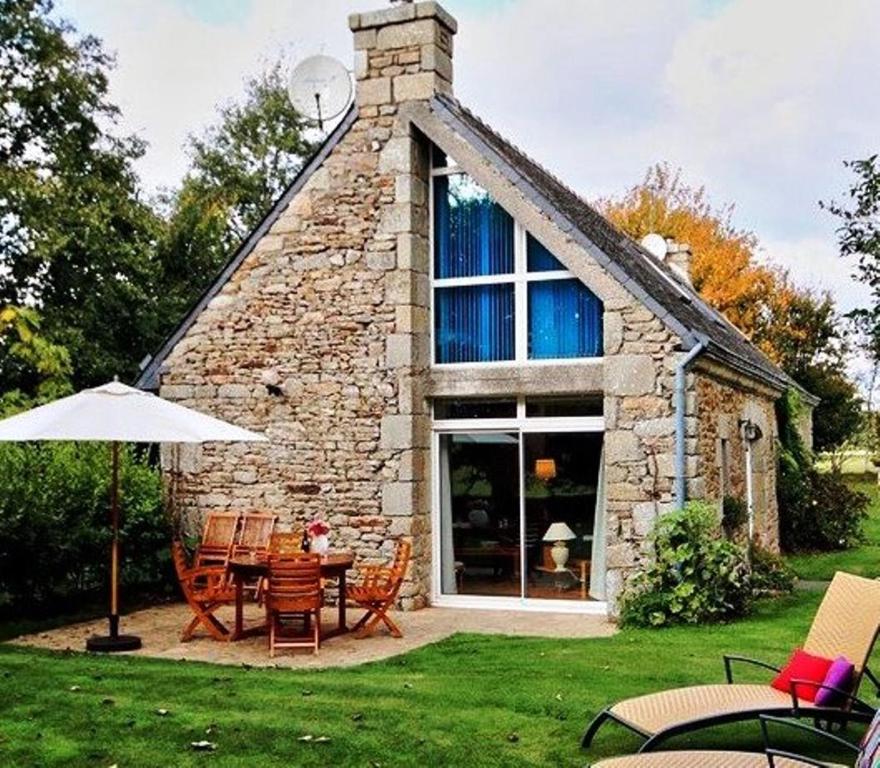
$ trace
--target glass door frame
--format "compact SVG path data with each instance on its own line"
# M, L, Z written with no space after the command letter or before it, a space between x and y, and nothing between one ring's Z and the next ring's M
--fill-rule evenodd
M431 605L466 608L509 610L513 609L549 612L607 615L607 602L594 600L576 601L570 600L526 597L527 555L522 539L526 526L525 466L525 435L539 433L605 433L604 416L553 417L526 417L525 398L518 396L516 418L458 419L433 420L431 440L431 510L432 534ZM499 433L516 434L518 440L520 557L520 596L447 595L442 593L441 538L440 440L442 436L457 434L495 434Z

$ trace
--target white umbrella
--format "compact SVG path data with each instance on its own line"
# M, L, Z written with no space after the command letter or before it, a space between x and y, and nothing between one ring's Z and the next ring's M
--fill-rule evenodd
M99 441L112 443L111 520L112 527L110 633L108 637L92 637L86 645L91 650L129 650L140 647L140 638L118 634L118 576L119 554L118 529L119 510L118 497L119 442L165 443L242 442L266 442L266 437L163 399L155 395L114 381L110 383L69 396L0 421L0 441Z

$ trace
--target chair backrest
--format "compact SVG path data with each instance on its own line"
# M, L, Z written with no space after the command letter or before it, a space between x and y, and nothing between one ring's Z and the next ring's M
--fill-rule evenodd
M224 512L212 512L207 514L203 530L201 544L203 548L219 548L226 547L230 548L235 540L240 517L240 513Z
M854 666L859 677L868 661L880 630L880 581L865 578L842 572L837 572L823 598L803 647L807 652L827 658L846 657Z
M399 539L396 546L394 558L388 569L387 580L383 586L380 581L378 585L384 592L387 599L394 599L399 591L405 578L411 555L412 546L410 541L406 539Z
M300 530L285 532L274 531L271 537L269 547L269 554L284 555L288 555L297 554L303 551L304 532L300 529Z
M289 612L315 610L320 609L322 601L321 576L321 556L316 553L307 553L301 552L293 555L270 555L268 562L268 583L265 594L266 603L269 611Z
M239 532L233 550L236 555L253 553L264 554L268 552L270 542L277 519L277 515L262 513L247 513L242 516Z

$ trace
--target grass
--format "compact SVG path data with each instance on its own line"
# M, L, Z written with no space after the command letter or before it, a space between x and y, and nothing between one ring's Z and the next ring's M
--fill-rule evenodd
M802 593L760 606L755 616L732 625L623 632L611 638L572 640L460 635L395 658L354 668L305 671L233 667L151 659L95 657L77 653L57 654L0 645L0 765L57 766L262 766L474 766L582 766L590 759L634 749L637 740L612 725L603 729L588 756L579 750L579 738L587 719L613 700L670 686L722 680L721 653L734 651L781 662L804 637L820 595ZM761 748L757 725L742 723L678 741L678 746ZM214 753L194 752L189 743L205 738L217 744ZM780 743L798 750L810 746L791 736ZM303 735L329 736L327 743L298 741Z
M851 481L852 487L868 495L870 499L868 514L863 527L864 541L852 549L832 552L789 555L786 559L801 579L812 581L826 581L831 579L836 571L841 570L871 578L880 576L880 488L874 479L862 476Z

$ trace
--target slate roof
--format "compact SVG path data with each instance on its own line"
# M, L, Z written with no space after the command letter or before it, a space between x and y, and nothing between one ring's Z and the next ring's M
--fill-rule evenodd
M551 219L581 245L617 279L680 336L685 350L701 342L706 346L705 354L729 367L779 389L797 385L718 311L708 305L689 284L679 278L671 269L614 226L565 184L501 136L451 96L439 95L430 101L432 111L496 167Z

